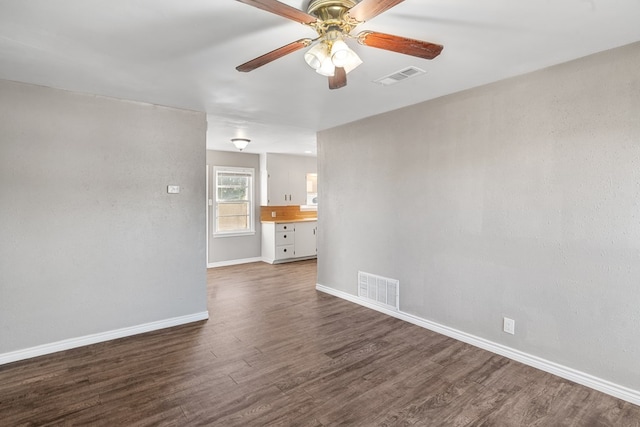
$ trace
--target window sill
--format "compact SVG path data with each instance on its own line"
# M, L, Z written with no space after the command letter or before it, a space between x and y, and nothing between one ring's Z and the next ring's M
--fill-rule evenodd
M252 236L256 234L256 232L254 231L248 231L244 232L239 232L219 233L213 233L213 237L216 238L238 237L247 236Z

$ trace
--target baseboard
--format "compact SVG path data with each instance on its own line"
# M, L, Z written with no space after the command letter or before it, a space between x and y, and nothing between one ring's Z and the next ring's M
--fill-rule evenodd
M263 261L263 257L255 257L253 258L249 258L232 260L210 263L207 264L207 268L213 268L229 266L244 264Z
M2 354L0 354L0 365L1 365L70 349L126 337L185 324L208 319L210 317L207 311L192 314L139 325L70 339L60 341L20 350Z
M485 339L465 332L400 311L396 312L360 299L354 295L318 284L316 284L317 290L383 313L469 344L500 355L585 386L640 406L640 391L631 389L594 376L574 369Z

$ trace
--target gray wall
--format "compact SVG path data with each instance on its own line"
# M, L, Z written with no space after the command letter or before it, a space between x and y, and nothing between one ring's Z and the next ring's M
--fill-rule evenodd
M555 67L381 115L319 133L320 220L318 284L356 295L358 270L399 279L401 310L640 391L640 82L640 42ZM516 336L502 333L502 316L516 319Z
M215 186L213 174L213 166L222 166L246 167L255 169L254 180L255 220L256 234L251 235L232 237L213 237L212 208L209 212L209 243L208 262L212 263L255 258L261 258L261 234L260 211L260 160L258 154L207 150L207 164L210 168L209 175L209 198L215 200Z
M205 170L206 118L204 114L63 91L0 80L0 354L64 340L172 318L206 312L205 227ZM167 194L167 184L180 185L182 192L176 195Z

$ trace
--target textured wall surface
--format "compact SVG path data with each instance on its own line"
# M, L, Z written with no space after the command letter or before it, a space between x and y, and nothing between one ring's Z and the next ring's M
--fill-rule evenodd
M5 81L0 82L0 354L60 341L206 311L205 228L205 147L206 119L204 114L75 93ZM181 194L166 194L169 184L180 185Z
M640 391L640 144L640 42L541 71L459 93L319 133L318 157L321 176L319 226L325 232L319 235L319 284L356 295L358 270L400 279L400 310ZM516 319L516 333L513 337L502 332L502 316Z

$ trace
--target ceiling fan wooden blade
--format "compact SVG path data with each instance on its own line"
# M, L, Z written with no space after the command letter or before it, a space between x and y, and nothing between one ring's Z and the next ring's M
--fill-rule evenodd
M291 43L274 50L236 67L237 70L241 72L249 72L264 65L291 53L308 46L312 43L312 39L306 38Z
M368 31L362 31L357 37L359 43L366 46L369 46L427 59L432 59L436 57L441 53L443 46L438 44L412 39L387 34Z
M360 22L365 22L382 13L405 0L362 0L348 11L349 16Z
M275 0L236 0L238 1L255 7L295 21L304 24L311 24L317 21L317 18L300 10Z
M333 90L334 89L338 89L347 86L347 77L345 69L341 67L336 67L334 72L334 76L329 76L329 88Z

